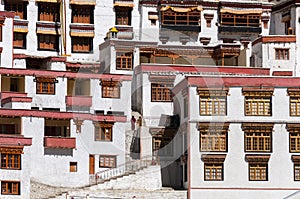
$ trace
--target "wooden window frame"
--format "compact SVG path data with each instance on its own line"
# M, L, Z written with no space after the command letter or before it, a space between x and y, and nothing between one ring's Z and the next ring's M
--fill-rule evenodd
M17 153L19 154L13 153L1 153L1 169L17 170L21 170L21 154Z
M174 153L173 142L172 143L173 138L171 137L159 137L161 136L155 137L154 135L153 140L153 155L156 156L165 156L163 157L173 156Z
M55 83L57 83L57 79L56 81L55 78L37 78L35 79L36 83L36 94L42 94L55 95L55 87L56 89Z
M204 163L204 171L203 169L204 175L204 181L224 181L224 163L226 156L227 155L211 154L203 154L201 157L201 158Z
M249 163L249 181L268 181L268 163ZM257 176L257 171L259 174L259 176ZM250 174L253 173L253 175Z
M78 170L78 166L77 162L70 162L69 165L69 172L77 172Z
M44 21L55 22L59 22L60 20L60 8L59 3L39 2L38 5L38 21Z
M119 70L132 70L133 68L133 53L131 52L117 52L116 63L116 69Z
M245 88L247 87L243 88L242 93L245 97L244 98L244 112L245 116L272 116L272 98L274 90L274 88Z
M132 10L134 10L130 7L123 7L117 6L113 9L115 10L115 14L116 18L115 25L126 25L131 26L131 20Z
M88 5L72 5L72 14L71 23L76 23L93 24L94 22L94 6Z
M203 152L211 152L209 151L218 152L227 152L228 150L228 135L229 123L198 123L199 137L200 137L199 141L200 151Z
M18 181L1 181L1 194L4 195L20 195L20 187L21 189L20 182Z
M201 15L201 11L194 10L189 12L176 12L170 9L167 10L162 12L161 13L161 21L162 25L166 25L185 26L200 26Z
M300 153L300 124L288 124L287 123L286 128L289 133L289 152L292 153Z
M173 84L171 83L166 83L163 82L159 83L151 83L151 102L172 102L173 100L173 96L172 92Z
M225 13L221 13L220 16L221 25L228 26L233 26L252 27L260 27L261 25L261 15L259 14L241 14Z
M113 123L99 122L94 122L95 128L95 141L103 141L112 142L113 140Z
M93 37L71 37L72 53L91 53L93 50Z
M13 47L15 48L22 49L26 49L26 41L27 33L15 32L14 31L13 39L14 37L13 42Z
M300 97L290 97L290 104L289 102L290 108L290 116L300 116Z
M293 169L294 177L294 181L300 181L300 156L298 155L292 155L291 160L292 158L293 164Z
M288 48L275 48L275 60L289 60L290 58L290 52L289 54L290 49Z
M242 125L242 129L244 132L244 151L247 152L272 152L272 138L273 124L269 123L268 124L248 123L243 123Z
M27 17L27 3L29 2L25 1L17 1L5 0L4 9L4 10L8 11L12 11L15 12L15 16L18 16L20 20L21 19L25 19L26 21Z
M108 81L102 80L100 84L101 85L102 97L103 98L111 98L120 99L121 91L120 86L121 88L121 86L120 82L116 81Z
M58 47L59 45L59 35L43 34L38 34L38 50L55 51L59 51Z
M117 162L117 157L114 155L100 155L99 158L99 168L116 168Z

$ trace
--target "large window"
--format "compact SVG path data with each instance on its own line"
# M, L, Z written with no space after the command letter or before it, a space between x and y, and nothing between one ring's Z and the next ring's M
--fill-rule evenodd
M287 130L289 133L289 151L292 152L300 152L300 124L287 124L286 126Z
M198 125L198 129L200 132L200 151L211 151L226 152L227 150L227 136L229 124L227 123L199 123Z
M254 123L243 123L242 128L244 132L244 142L245 152L272 152L272 136L273 124L269 124L263 123L264 124Z
M249 181L267 181L268 179L268 163L270 156L271 155L246 155L246 159L249 164L248 166L249 170Z
M200 97L200 115L226 115L227 99L228 89L218 89L220 90L205 88L198 88L197 90L198 94Z
M133 62L133 53L131 52L126 52L128 53L123 52L119 52L117 53L116 64L116 69L121 70L132 70Z
M38 35L38 49L41 50L47 50L56 51L58 50L59 36L57 35L40 34L39 34Z
M220 20L221 25L230 26L236 26L255 27L260 27L260 18L261 18L260 14L237 14L227 13L221 10Z
M102 91L102 98L120 98L120 83L116 81L101 81Z
M93 20L94 17L93 16L94 6L82 5L72 5L72 23L81 23L92 24L94 23Z
M115 168L116 166L116 156L108 155L100 155L99 166L101 168Z
M174 8L172 9L168 9L164 11L161 12L162 21L162 25L177 25L194 26L198 26L200 25L201 13L198 9L190 10L187 8ZM181 12L184 11L186 12Z
M94 122L95 128L95 141L112 141L113 129L113 123L98 122Z
M119 6L115 7L116 19L116 25L131 25L131 16L132 8L130 7L117 7Z
M277 48L275 50L275 59L278 60L289 60L289 49L285 49Z
M248 116L271 116L272 114L272 101L273 89L268 89L270 90L264 89L253 89L252 91L248 89L243 89L243 94L245 97L245 115Z
M7 11L11 11L15 12L16 19L17 18L22 19L26 19L26 7L28 2L24 1L19 1L5 0L5 5L4 9Z
M19 32L14 32L13 39L13 47L15 48L19 48L23 49L26 48L26 35L28 34Z
M4 195L20 195L20 182L12 181L1 181L1 194Z
M72 52L75 53L88 53L92 51L93 43L93 38L91 37L71 37L72 47Z
M59 22L60 20L60 13L59 4L57 3L39 3L38 6L38 20L41 21Z
M35 79L36 83L36 93L39 94L55 94L55 85L56 81L55 78L48 78L38 77Z
M207 181L223 181L224 179L224 163L226 156L227 155L208 154L210 155L202 155L202 157L201 158L204 163L204 180Z
M5 153L1 153L1 169L17 169L17 170L21 169L21 154L15 154Z
M151 101L154 102L171 102L172 100L172 93L171 89L173 88L173 84L163 83L151 83Z

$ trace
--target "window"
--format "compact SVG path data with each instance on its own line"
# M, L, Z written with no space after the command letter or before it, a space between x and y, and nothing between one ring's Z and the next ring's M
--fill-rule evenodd
M221 25L228 26L237 26L254 27L260 27L260 18L261 18L260 14L235 14L223 12L221 11L220 19L221 21Z
M200 115L226 115L226 109L228 89L222 90L224 89L213 90L215 89L205 88L198 88L197 90L198 94L200 97Z
M95 128L95 141L112 141L112 137L113 123L98 122L94 122Z
M1 169L15 169L20 170L21 168L21 154L15 154L1 153Z
M72 5L72 23L80 23L93 24L93 12L94 8L93 6L83 5Z
M5 5L4 9L7 11L14 11L15 13L15 18L24 19L28 18L26 16L26 10L27 2L23 1L17 1L7 0L5 1Z
M1 181L1 194L4 195L20 195L20 182L6 181Z
M101 81L102 91L102 98L120 98L120 83L116 81Z
M3 24L0 23L0 42L2 42L2 28Z
M115 168L116 166L116 156L108 155L100 155L99 167L111 168Z
M287 123L286 128L289 133L289 151L292 152L300 152L300 124L288 124Z
M131 25L131 14L132 8L128 7L115 7L116 19L116 25Z
M25 49L26 47L26 33L14 32L13 38L14 36L13 42L13 46L14 48L18 48Z
M39 94L55 94L55 83L58 82L54 79L56 78L48 78L38 77L35 79L36 83L36 93Z
M226 156L227 155L208 154L210 155L202 155L202 157L201 158L204 163L204 180L207 181L223 181L224 179L224 169L223 164L225 160Z
M289 49L284 49L276 48L275 51L275 59L278 60L289 60Z
M117 52L116 65L116 69L119 70L132 70L133 62L133 54L132 52L126 53L119 52L118 54Z
M290 97L290 116L300 116L300 89L298 88L289 88L288 87L287 92Z
M180 10L175 11L177 10L168 9L168 10L161 12L162 21L162 25L175 25L194 26L199 26L201 17L201 12L196 9L188 12L180 12ZM180 9L179 7L178 9Z
M41 21L59 22L60 20L60 13L59 4L57 3L39 3L38 6L38 20Z
M170 137L153 137L153 155L156 156L173 156L173 147L172 138Z
M272 136L273 124L269 124L265 123L261 124L257 123L242 123L242 128L244 132L244 142L245 152L272 152Z
M228 123L199 123L198 125L198 129L200 132L200 151L211 151L226 152L227 150L227 136L229 125Z
M292 155L292 158L291 158L294 164L294 181L300 181L300 156L296 155Z
M172 102L172 93L171 89L173 88L173 84L163 83L151 83L151 101L154 102Z
M93 42L93 38L91 37L71 37L72 47L72 52L75 53L88 53L92 51Z
M38 49L41 50L49 50L53 51L56 50L57 52L58 48L58 42L59 36L55 35L39 34L38 37Z
M45 136L58 137L70 137L70 120L59 120L45 119L44 130L44 134Z
M69 169L70 172L77 172L77 162L70 162Z
M266 89L268 88L262 89L256 89L252 88L248 89L247 88L243 88L243 94L245 97L245 115L248 116L271 116L272 114L272 102L271 104L273 92L274 89Z
M268 163L270 156L271 155L246 155L246 159L249 164L249 181L267 181L268 179Z

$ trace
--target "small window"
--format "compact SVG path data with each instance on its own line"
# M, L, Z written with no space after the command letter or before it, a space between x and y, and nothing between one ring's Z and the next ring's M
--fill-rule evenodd
M172 138L170 137L153 137L153 155L156 156L173 156L173 145Z
M94 123L95 125L95 141L112 141L112 136L113 124L111 123Z
M5 181L1 181L1 194L4 195L20 195L20 182Z
M294 181L300 181L300 156L298 155L292 155L292 158L291 158L294 164Z
M39 94L55 94L55 86L56 80L53 78L36 78L36 93Z
M59 36L57 35L40 34L39 34L38 37L38 48L39 50L43 50L58 51L58 44Z
M38 20L41 21L59 22L60 20L60 7L58 3L38 3Z
M70 162L69 169L70 172L77 172L77 162Z
M78 23L93 24L93 14L94 8L93 6L83 5L72 5L72 23Z
M173 86L172 84L162 83L151 83L151 101L154 102L172 102L173 100L172 93L171 88L172 90Z
M224 163L226 156L227 155L209 154L203 154L201 158L204 163L204 180L207 181L223 181L224 179Z
M116 156L106 155L100 155L99 166L101 168L115 168L116 166Z
M300 125L298 124L288 124L287 123L286 128L289 133L289 150L292 154L293 152L295 153L300 152Z
M11 154L1 153L1 169L11 169L20 170L21 168L21 154Z
M271 116L272 114L272 102L273 88L269 89L257 89L253 88L253 90L249 89L245 88L247 89L243 89L243 94L245 97L245 115L248 116Z
M131 25L131 16L132 8L128 7L115 7L116 19L116 25Z
M91 37L71 37L72 47L72 52L75 53L88 53L92 52L93 40L93 38Z
M24 33L14 32L13 47L16 48L25 49L26 47L26 35L28 34Z
M120 98L120 83L116 81L101 81L102 93L102 98Z
M289 60L289 49L282 49L278 48L276 49L275 50L275 59L278 60Z
M268 169L268 164L264 163L266 164L259 163L261 164L256 163L253 163L249 164L249 180L252 181L266 181L268 180L267 176L268 177L267 173Z
M116 66L117 70L132 70L133 62L133 54L132 52L128 53L119 53L121 52L117 53Z

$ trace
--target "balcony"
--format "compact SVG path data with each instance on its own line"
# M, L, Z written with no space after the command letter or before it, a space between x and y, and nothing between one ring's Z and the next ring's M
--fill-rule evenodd
M241 26L227 26L221 25L219 28L219 33L245 33L250 34L248 33L256 34L260 34L262 30L262 28L260 27Z
M69 106L74 106L87 107L91 107L92 105L92 97L90 96L66 96L66 105Z
M1 92L1 104L3 105L7 103L14 102L27 102L31 103L32 102L32 98L31 97L27 97L27 93L13 92L7 92L3 91L5 92Z
M76 148L76 138L64 137L53 137L45 136L44 139L44 147L47 148L59 148L68 149L72 149Z
M111 39L111 38L115 39L119 39L130 40L134 39L134 35L133 28L132 26L120 25L116 25L115 27L111 28L107 35L105 39Z
M32 145L32 138L26 138L22 135L14 135L0 134L0 146L28 146Z

